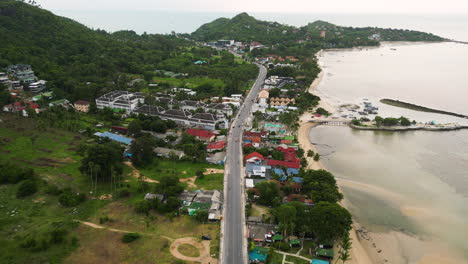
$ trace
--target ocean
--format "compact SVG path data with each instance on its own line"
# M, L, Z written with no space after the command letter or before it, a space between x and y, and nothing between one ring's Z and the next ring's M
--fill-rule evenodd
M345 196L347 206L352 213L355 220L372 232L379 234L401 233L410 236L412 241L398 241L398 253L387 256L390 263L436 263L433 256L443 256L452 259L440 263L468 263L468 245L466 238L468 227L468 130L441 132L418 131L394 132L357 131L347 127L318 126L310 131L310 138L323 158L321 163L336 176ZM379 115L386 117L406 116L417 121L442 123L453 122L468 125L468 120L455 117L414 111L381 104L379 100L383 98L397 99L429 107L468 114L466 71L468 67L468 45L449 43L387 43L378 48L324 52L320 60L325 73L323 80L317 88L318 94L333 105L363 103L364 98L379 106ZM388 253L390 247L383 242L376 242L378 248L384 248L382 254Z

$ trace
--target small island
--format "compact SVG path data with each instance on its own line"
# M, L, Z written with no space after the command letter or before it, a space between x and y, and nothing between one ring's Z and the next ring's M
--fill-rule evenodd
M436 124L435 122L424 123L416 122L415 120L411 121L407 118L403 116L399 118L390 117L384 118L379 116L375 116L374 120L364 119L359 120L355 118L349 125L351 128L361 130L388 131L406 131L415 130L438 131L446 131L464 129L468 129L468 126L455 123L440 124Z

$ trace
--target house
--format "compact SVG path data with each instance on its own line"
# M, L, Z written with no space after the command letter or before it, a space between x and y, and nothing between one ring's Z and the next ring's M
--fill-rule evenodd
M69 102L67 99L59 99L61 100L57 100L49 103L49 107L59 106L66 107L68 106Z
M300 167L300 162L281 161L279 161L281 160L268 160L267 163L268 165L273 166L278 166L282 167L291 168L299 169L301 166Z
M250 178L251 177L260 177L265 178L271 168L271 166L265 165L259 165L252 163L247 163L246 166L246 176Z
M195 197L196 197L197 193L198 192L184 190L180 195L179 193L178 199L182 202L183 206L190 206Z
M257 136L252 136L254 137L244 137L244 142L251 143L254 147L258 148L259 147L261 142L261 138Z
M265 159L263 155L257 152L254 152L249 154L245 157L245 161L248 163L254 163L258 164Z
M250 43L250 51L251 51L257 48L260 49L260 48L264 48L265 46L260 43L256 41L254 41Z
M226 157L226 153L224 152L217 152L208 156L207 155L206 161L212 164L216 164L223 165L225 163Z
M90 103L87 101L83 100L79 100L74 103L74 107L76 111L82 112L86 113L89 112Z
M145 200L151 200L158 199L159 201L163 201L164 199L164 195L162 194L156 194L150 193L146 193L146 195L144 197Z
M27 85L27 90L32 93L37 93L42 91L46 89L46 83L48 83L44 80L38 80L40 81L29 83L28 87Z
M264 139L268 137L268 132L266 131L255 132L253 131L244 131L243 135L245 136L243 137L262 137L260 138Z
M224 149L226 145L226 142L224 141L219 141L217 142L213 142L209 143L207 147L207 151L210 152L219 151Z
M212 132L207 130L193 129L187 129L185 132L190 135L194 136L197 139L202 141L209 142L213 141L215 137L215 134Z
M28 101L24 102L17 102L10 104L6 105L3 107L3 111L7 112L18 113L16 112L21 112L23 116L27 117L28 116L27 109L29 108L33 110L37 113L39 113L39 106L37 103L33 103Z
M273 168L273 172L281 178L281 181L284 181L288 178L286 177L286 179L282 178L286 176L284 171L282 168Z
M170 158L175 157L179 159L183 158L185 155L185 153L183 151L171 149L169 148L158 147L153 150L157 155L161 157Z
M232 108L228 105L230 104L216 103L212 103L207 105L206 106L206 110L209 111L213 111L217 113L222 113L227 115L228 116L232 116L233 112Z

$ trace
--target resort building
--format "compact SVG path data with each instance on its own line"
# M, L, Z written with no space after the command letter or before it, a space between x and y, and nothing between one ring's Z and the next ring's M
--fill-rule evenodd
M126 91L115 91L106 94L96 99L96 104L97 108L102 109L108 107L108 108L124 110L128 112L132 112L136 109L138 105L144 103L144 95L141 93L135 92L137 93L133 93Z

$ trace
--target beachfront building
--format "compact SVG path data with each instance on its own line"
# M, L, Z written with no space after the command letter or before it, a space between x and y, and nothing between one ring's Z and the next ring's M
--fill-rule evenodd
M113 91L102 96L96 99L96 104L97 108L101 109L106 108L119 109L124 110L128 112L132 112L136 109L138 105L144 103L144 94L137 92L133 93L126 91Z

